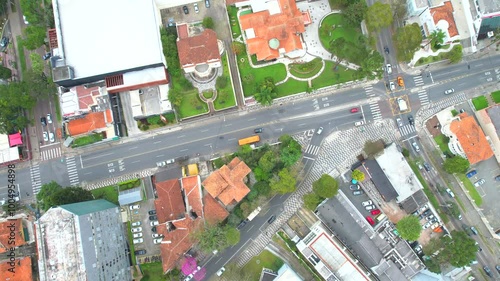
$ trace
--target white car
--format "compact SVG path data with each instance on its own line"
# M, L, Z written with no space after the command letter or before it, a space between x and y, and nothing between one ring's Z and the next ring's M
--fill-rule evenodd
M477 187L478 187L484 184L485 182L485 178L484 180L483 178L479 180L474 183L474 186Z
M391 64L387 64L386 66L386 70L388 74L391 74L392 72L392 68Z
M142 232L142 227L135 227L137 228L133 228L132 227L131 232L134 233Z
M139 238L143 237L143 234L141 233L134 233L133 236L133 238Z
M55 138L54 133L50 132L49 134L49 138L50 142L55 142Z
M48 136L48 133L47 132L43 132L43 139L46 143L49 139Z
M369 211L376 209L377 208L373 205L367 205L369 206L365 206L365 208L368 212Z
M453 192L450 188L447 188L446 191L451 198L454 198L455 196Z
M402 119L401 118L397 118L396 121L399 127L402 127L403 125Z
M225 271L225 268L223 267L219 269L216 273L216 275L220 277Z
M159 224L159 222L157 221L151 221L150 224L151 226L155 226Z
M322 131L323 131L323 127L319 127L317 131L316 132L317 135L321 135Z
M447 95L454 93L454 89L452 88L445 90L444 94Z
M374 205L373 204L372 200L369 200L362 202L362 206L365 207L370 205Z
M138 221L131 223L132 228L133 227L136 227L141 225L141 222L139 221Z
M158 238L163 237L163 235L155 233L153 233L152 236L152 238Z
M130 205L129 208L131 210L136 210L140 209L140 205L136 204L137 205Z
M156 244L160 244L162 242L163 238L157 238L153 240L153 243Z
M133 244L138 244L143 243L144 239L143 241L143 238L136 238L138 239L133 239Z
M199 9L197 3L194 4L194 9L196 13L199 13Z
M394 91L396 89L395 84L395 83L391 81L389 84L389 87L391 91Z
M49 124L53 123L51 116L51 114L47 114L47 121Z
M357 121L359 122L355 122L355 126L360 126L364 124L364 121Z

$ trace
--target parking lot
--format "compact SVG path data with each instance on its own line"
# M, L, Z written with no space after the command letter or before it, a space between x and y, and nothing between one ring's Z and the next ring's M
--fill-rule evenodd
M367 195L366 191L362 189L360 185L354 184L346 184L341 186L341 188L344 193L349 200L361 214L366 220L367 215L373 219L375 223L379 223L375 219L379 214L374 215L370 212L374 210L380 210L376 200L371 200L371 198ZM373 210L368 210L364 207L362 203L370 200L373 204L369 204ZM367 204L365 203L365 205L369 205ZM377 225L372 225L375 226Z
M134 244L135 251L144 249L147 253L143 256L137 256L142 257L158 255L160 254L160 249L159 245L153 243L152 233L151 228L149 217L148 211L154 210L154 200L149 200L143 202L135 203L141 205L140 209L136 210L131 210L127 206L127 210L129 213L130 222L140 222L142 230L140 233L142 233L143 242L138 244ZM131 227L134 228L134 226Z

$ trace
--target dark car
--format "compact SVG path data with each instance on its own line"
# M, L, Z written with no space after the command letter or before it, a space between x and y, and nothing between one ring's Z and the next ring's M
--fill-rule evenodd
M384 48L385 53L388 54L389 54L389 49L386 45Z
M477 174L477 171L475 170L473 170L471 171L466 174L467 178L470 178Z
M44 60L47 60L53 55L49 52L45 54L42 56L43 61Z
M410 115L408 118L409 123L410 125L414 125L414 120L413 116Z
M499 175L495 177L495 181L500 181L500 175Z
M474 235L478 235L478 233L477 229L473 226L471 226L470 229Z
M488 266L484 266L483 269L485 271L486 275L487 275L492 278L493 276L491 271Z
M45 117L41 117L40 120L41 124L44 126L48 125L47 124L47 121Z
M189 10L187 6L183 6L183 8L182 8L184 13L187 14L189 14Z
M149 215L149 220L154 221L158 219L156 215L151 215L150 217Z
M270 217L267 222L270 224L274 222L276 218L276 216L274 215Z
M153 233L157 233L157 229L156 226L155 226L151 228L151 230Z
M426 210L422 213L424 216L428 216L433 212L429 209L426 209L428 210Z
M430 172L431 168L430 170L430 165L424 162L423 167L424 165L425 170L428 172Z
M210 8L210 1L209 0L205 0L205 4L206 8Z
M495 268L500 275L500 265L496 265Z
M0 40L0 45L1 47L5 47L7 46L9 42L9 38L5 37L1 37L3 38Z
M263 129L264 128L256 128L258 129L254 129L254 133L262 133Z
M152 210L148 211L148 214L151 215L156 215L156 213L157 215L156 210Z
M146 254L146 250L142 249L144 250L137 250L134 252L136 256L137 255L142 255Z
M238 230L242 229L246 224L247 224L248 220L244 220L242 221L241 221L239 225L237 227Z
M359 190L360 190L360 186L358 185L350 185L349 189L352 191Z

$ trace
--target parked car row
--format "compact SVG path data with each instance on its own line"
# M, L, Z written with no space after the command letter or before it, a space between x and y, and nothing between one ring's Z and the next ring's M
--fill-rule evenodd
M187 6L186 5L182 7L184 14L189 14L189 10ZM199 13L199 8L197 3L194 3L193 5L195 12L195 13ZM210 8L210 0L205 0L205 6L206 8Z
M157 219L156 210L152 210L148 211L150 223L151 226L153 226L152 231L153 232L151 236L152 236L153 242L155 244L160 244L164 236L156 233L156 227L159 223ZM142 224L140 221L136 221L131 223L131 230L133 238L133 244L139 244L144 242L143 237L143 235L142 230L143 232ZM129 208L131 211L133 210L137 210L141 209L139 204L134 204L136 205L130 205ZM144 255L147 252L144 250L140 250L136 251L136 255L139 251L143 251Z

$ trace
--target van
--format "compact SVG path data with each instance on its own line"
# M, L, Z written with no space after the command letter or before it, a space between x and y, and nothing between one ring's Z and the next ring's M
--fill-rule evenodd
M386 215L382 213L376 217L377 222L380 222L386 218Z

